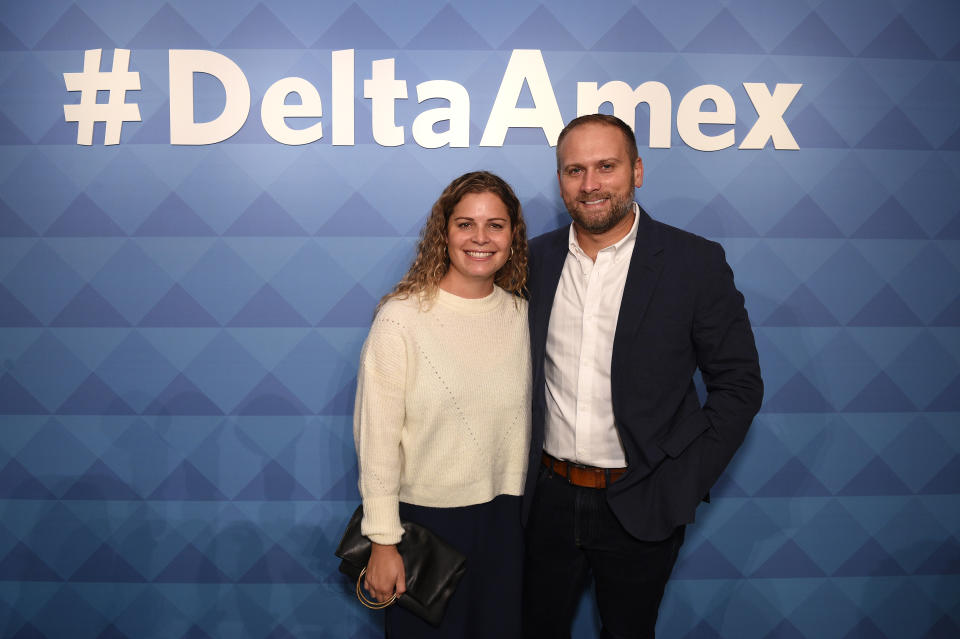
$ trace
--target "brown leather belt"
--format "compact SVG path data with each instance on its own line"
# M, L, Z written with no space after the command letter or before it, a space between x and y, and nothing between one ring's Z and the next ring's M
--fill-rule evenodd
M602 468L585 466L562 460L557 459L543 451L542 461L544 465L556 474L566 478L569 483L577 486L591 488L604 488L620 479L626 471L626 468Z

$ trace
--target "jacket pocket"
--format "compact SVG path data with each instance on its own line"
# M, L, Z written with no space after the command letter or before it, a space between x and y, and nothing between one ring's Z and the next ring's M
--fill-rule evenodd
M658 442L659 447L671 458L678 458L690 444L706 431L710 426L702 410L697 409L674 425L668 434Z

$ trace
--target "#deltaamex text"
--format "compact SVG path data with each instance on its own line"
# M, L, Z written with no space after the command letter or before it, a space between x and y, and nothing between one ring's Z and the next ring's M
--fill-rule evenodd
M170 143L176 145L208 145L224 141L240 130L250 114L251 91L242 69L228 57L215 51L170 49L169 54ZM510 127L541 128L549 145L554 146L564 123L540 49L512 51L482 135L479 146L502 146ZM92 145L93 122L106 122L105 145L118 144L122 123L141 121L137 105L126 102L126 91L140 90L139 73L128 71L129 50L115 49L113 71L99 71L101 50L86 50L82 73L64 73L67 91L81 91L80 104L64 105L65 121L78 123L78 144ZM263 95L259 115L266 133L275 140L286 145L306 145L324 138L324 103L315 86L304 78L288 76L273 83ZM614 114L635 127L636 107L643 102L649 107L649 148L671 147L672 97L666 85L651 80L634 88L622 81L611 81L599 86L597 82L577 82L577 115L597 113L605 102L612 105ZM707 84L693 88L681 98L676 111L676 130L685 144L698 151L715 151L735 145L736 108L732 96L720 86ZM470 146L470 96L465 86L450 80L431 80L415 85L418 104L439 97L450 106L426 109L411 124L412 139L423 148L462 148ZM771 93L764 83L742 83L758 117L737 148L762 149L771 140L776 150L794 150L799 148L783 117L803 84L777 83ZM395 78L395 58L372 60L370 78L363 80L363 97L371 101L373 139L382 146L400 146L406 142L405 126L396 124L395 101L408 99L407 81ZM331 51L330 142L336 146L354 146L355 120L355 50ZM222 112L210 121L198 122L194 120L194 75L207 73L221 83L226 97ZM287 118L311 118L319 121L302 128L289 127ZM524 86L528 88L534 107L517 107ZM709 135L700 128L702 124L731 125L728 129ZM108 91L108 104L96 103L96 91ZM290 95L295 93L300 103L287 103ZM703 109L710 102L714 109Z

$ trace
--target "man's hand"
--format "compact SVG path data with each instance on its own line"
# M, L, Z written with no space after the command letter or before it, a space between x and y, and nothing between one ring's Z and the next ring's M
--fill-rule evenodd
M372 543L371 554L367 566L364 582L364 587L375 600L382 603L390 599L395 593L399 596L405 592L405 573L402 559L395 545L384 545Z

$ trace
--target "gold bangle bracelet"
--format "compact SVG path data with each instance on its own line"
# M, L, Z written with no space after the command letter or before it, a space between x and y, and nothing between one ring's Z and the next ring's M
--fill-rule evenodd
M370 609L377 610L386 608L395 602L397 598L397 593L393 594L390 599L384 602L377 602L368 598L364 593L361 585L366 571L366 567L364 567L359 575L356 586L356 593L358 598L363 605Z

